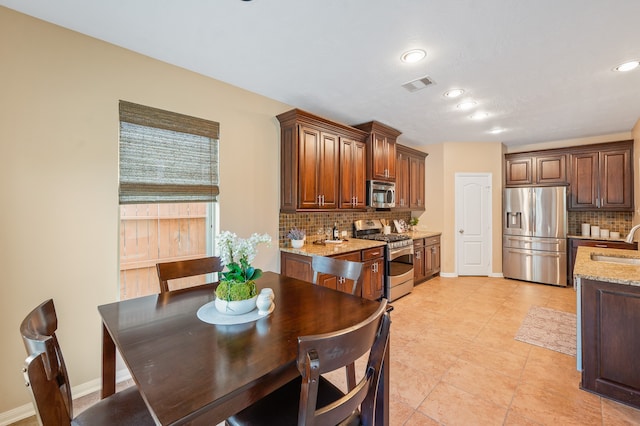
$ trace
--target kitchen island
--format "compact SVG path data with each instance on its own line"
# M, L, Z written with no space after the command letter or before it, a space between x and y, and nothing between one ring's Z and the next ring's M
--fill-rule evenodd
M640 352L640 252L636 251L593 247L579 247L577 253L574 274L577 296L577 367L582 373L581 388L640 409L640 364L637 357Z

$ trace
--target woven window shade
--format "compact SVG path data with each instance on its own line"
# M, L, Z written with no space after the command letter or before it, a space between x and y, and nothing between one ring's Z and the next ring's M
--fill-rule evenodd
M215 201L219 191L218 159L219 123L122 101L120 101L120 179L119 196L120 204L187 202L208 202Z

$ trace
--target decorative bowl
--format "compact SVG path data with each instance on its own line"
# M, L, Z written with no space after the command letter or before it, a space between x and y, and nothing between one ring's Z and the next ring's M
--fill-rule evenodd
M228 301L220 299L216 297L215 302L215 306L217 310L221 313L229 315L241 315L250 312L256 308L256 301L258 296L257 295L249 299L237 301Z

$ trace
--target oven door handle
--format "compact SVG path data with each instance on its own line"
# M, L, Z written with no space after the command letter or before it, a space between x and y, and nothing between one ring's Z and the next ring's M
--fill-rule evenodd
M400 256L407 255L414 255L413 244L412 244L405 247L404 247L389 249L389 260L392 260Z

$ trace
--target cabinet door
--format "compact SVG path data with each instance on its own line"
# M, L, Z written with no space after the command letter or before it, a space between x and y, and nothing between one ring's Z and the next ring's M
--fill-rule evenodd
M353 288L354 282L353 280L346 279L342 277L336 277L323 274L318 277L323 279L323 284L321 285L331 288L347 293L351 294ZM352 261L355 262L361 262L361 252L359 251L334 256L330 256L337 259ZM356 295L361 297L361 294Z
M366 148L364 143L351 140L344 138L340 138L340 208L345 209L351 209L358 208L362 209L366 208Z
M575 210L590 210L597 209L599 205L598 194L598 152L587 152L583 153L571 154L571 173L569 205L568 208Z
M441 264L440 245L439 243L435 244L434 244L430 247L432 260L433 270L433 274L435 275L440 273L441 268Z
M320 207L318 188L318 166L320 161L319 156L319 148L321 141L320 130L313 128L304 126L300 126L299 131L299 139L298 150L299 156L298 160L299 168L298 186L299 190L299 196L298 207L304 209L311 209Z
M383 293L384 275L384 258L378 258L364 262L363 267L363 278L362 297L371 300L376 300L382 297Z
M397 157L397 167L396 190L396 203L395 208L398 210L408 209L409 207L410 192L409 188L410 184L410 166L409 155L398 150Z
M566 154L554 154L556 155L542 156L535 156L535 180L536 184L544 185L545 184L568 184L566 173Z
M420 239L418 240L414 240L414 281L419 282L425 279L426 274L425 265L426 267L425 258L425 252L424 239Z
M640 370L637 366L640 347L640 334L636 325L640 323L640 289L635 286L617 284L586 279L582 279L581 297L582 315L582 344L583 366L581 387L640 409Z
M531 157L519 158L505 158L505 182L506 186L532 185L533 181L533 165Z
M385 136L378 133L372 133L372 155L373 157L371 174L373 179L379 179L384 180L388 179L388 157L387 159L388 151L387 145L388 147L387 139Z
M633 181L630 150L620 149L621 150L602 151L599 158L600 162L599 173L600 173L599 186L600 197L599 208L610 210L633 210L632 196L633 190Z
M409 159L409 206L411 210L424 210L425 208L424 200L425 190L424 186L425 174L425 159L418 157L412 155Z
M321 132L321 142L319 148L318 185L318 194L322 196L322 202L319 208L328 209L338 209L339 185L339 137L335 134Z

